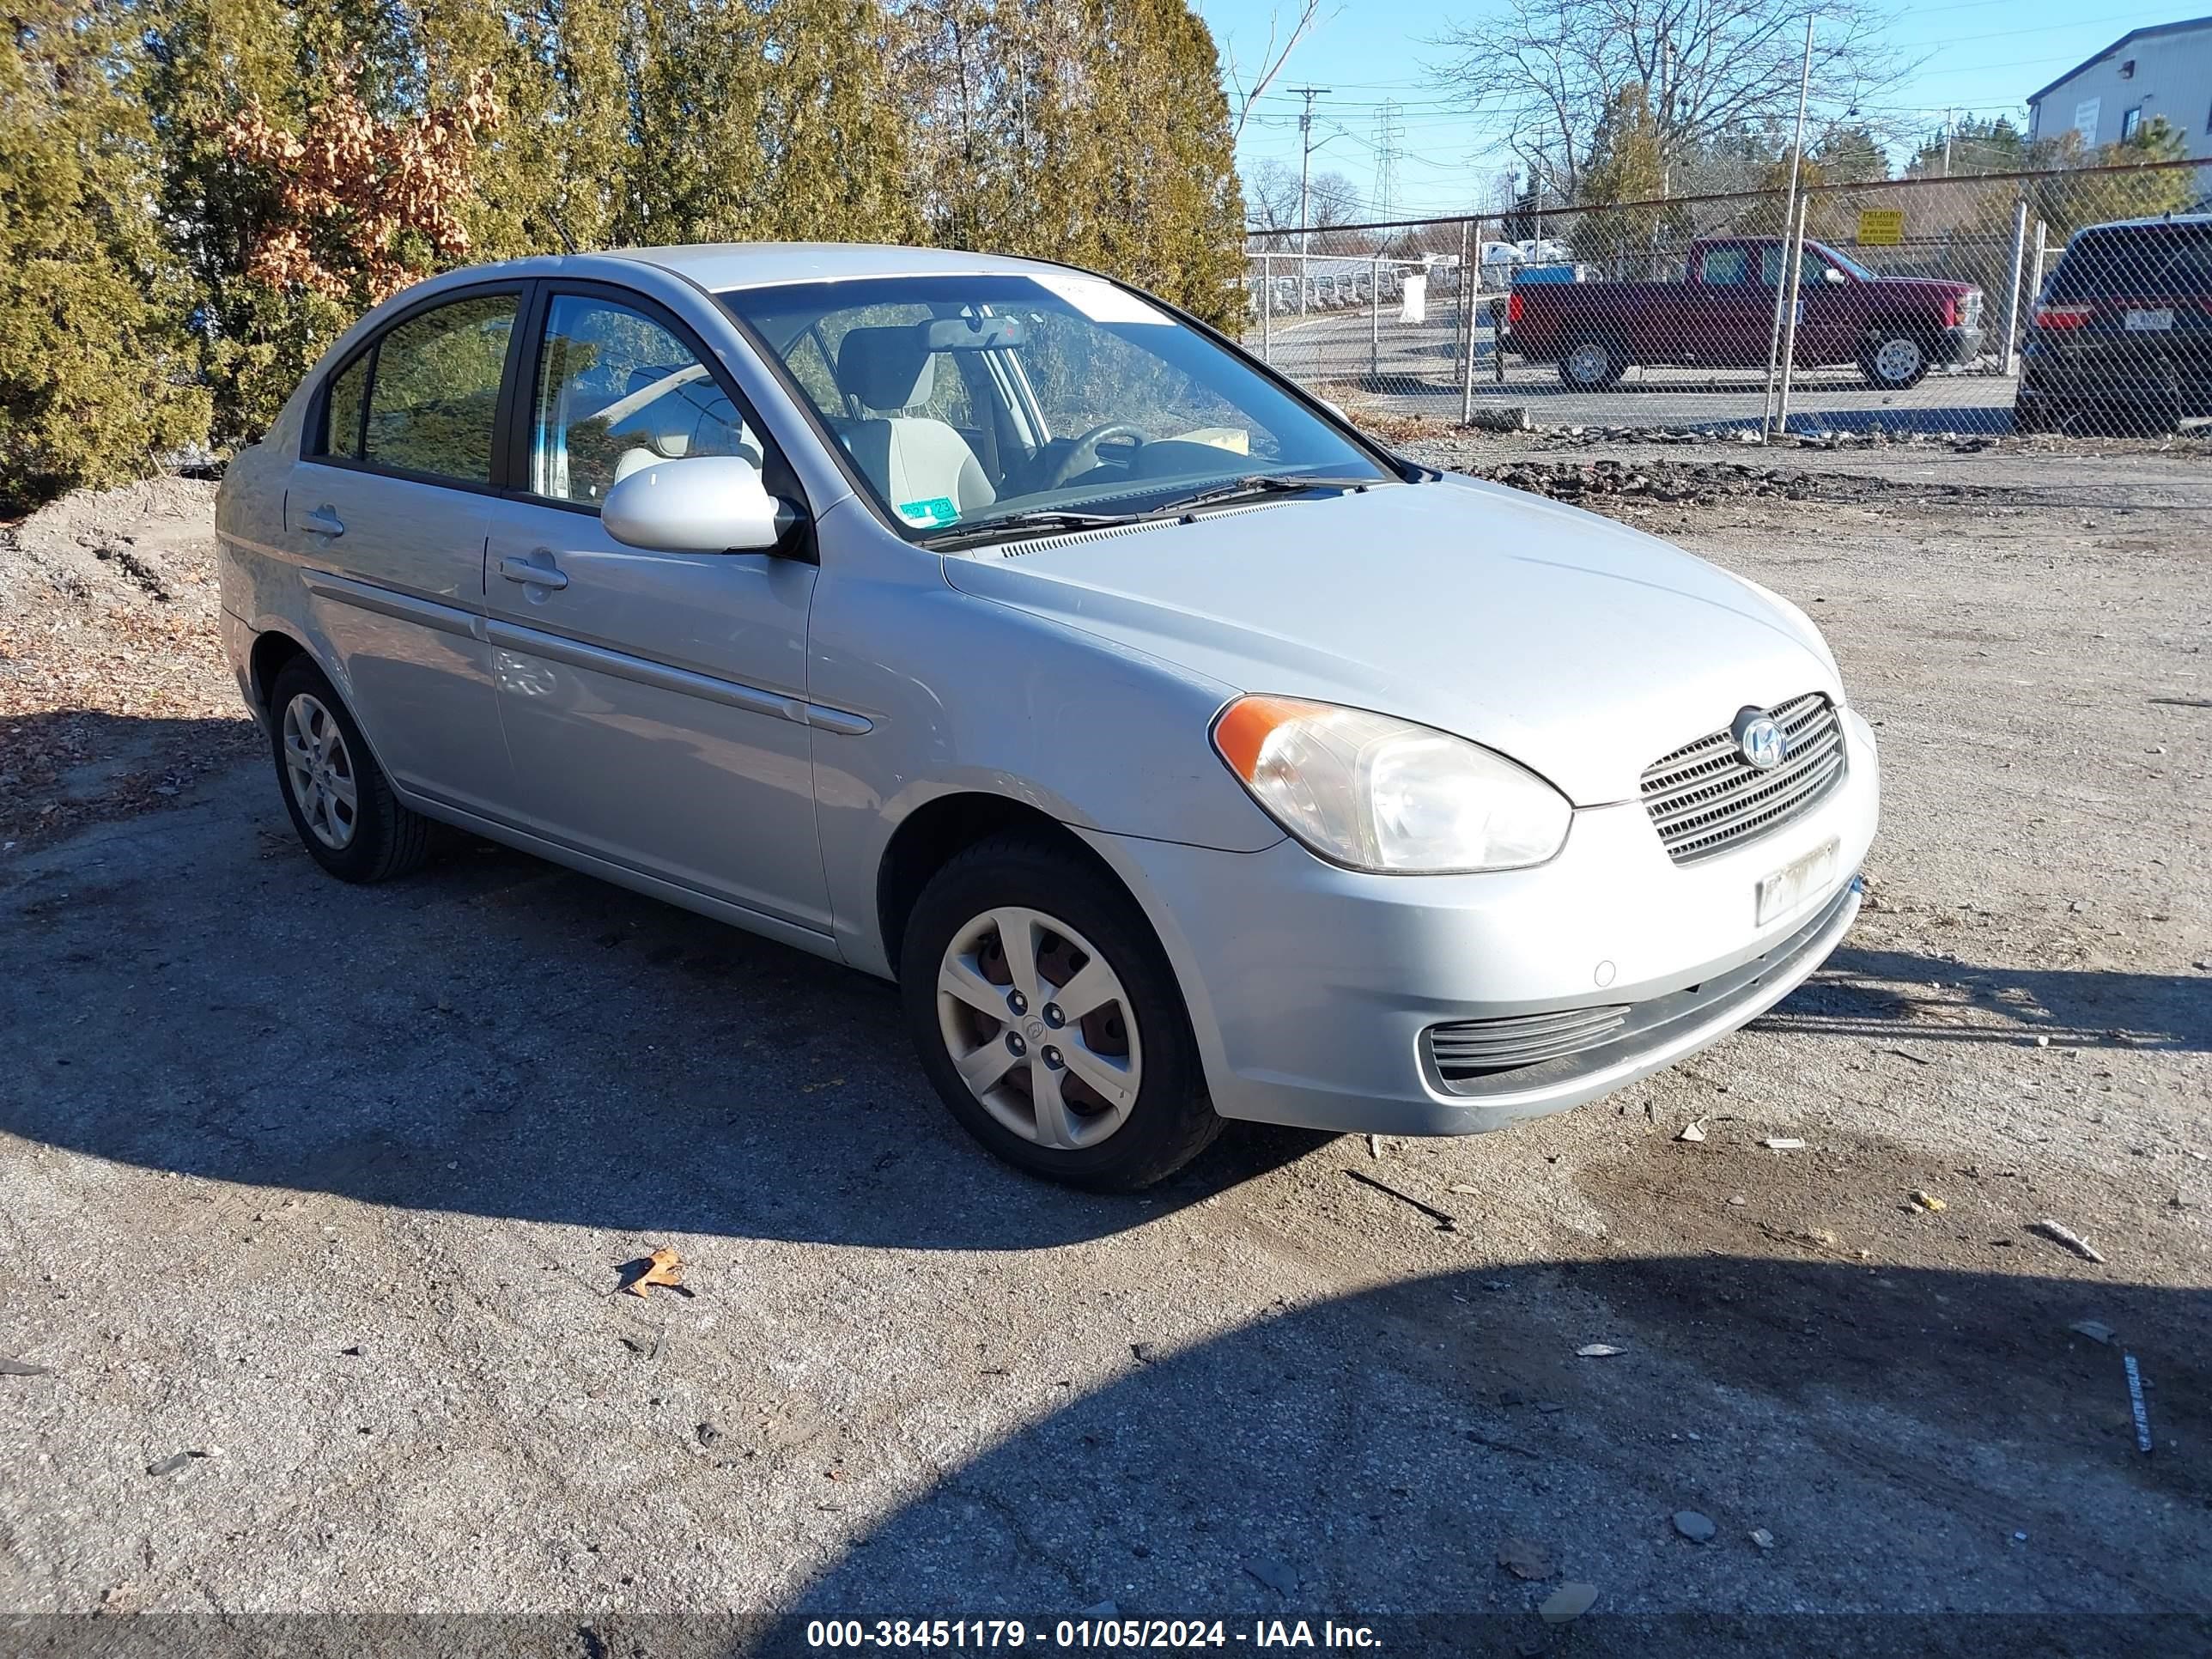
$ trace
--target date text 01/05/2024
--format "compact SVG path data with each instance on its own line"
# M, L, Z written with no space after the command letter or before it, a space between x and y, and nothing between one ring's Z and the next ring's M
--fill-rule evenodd
M1225 1620L1085 1618L1045 1622L1015 1619L816 1620L806 1625L806 1642L811 1650L865 1649L963 1650L1038 1648L1062 1650L1188 1650L1230 1648L1376 1650L1382 1645L1370 1626L1295 1620L1256 1620L1248 1629L1231 1626Z

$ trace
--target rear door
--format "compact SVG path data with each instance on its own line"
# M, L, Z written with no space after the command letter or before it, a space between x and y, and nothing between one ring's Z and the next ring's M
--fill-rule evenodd
M2085 232L2069 246L2050 282L2045 307L2067 320L2068 327L2045 330L2063 351L2081 356L2086 368L2109 374L2112 396L2122 399L2136 392L2161 390L2170 381L2181 392L2184 414L2205 412L2212 393L2212 222L2184 222L2165 224L2110 227Z
M509 285L441 295L403 313L326 378L308 420L303 452L289 475L284 512L286 549L301 567L311 623L331 648L331 669L381 765L404 789L474 811L496 811L512 781L492 690L491 651L483 636L483 559L491 505L501 380L516 339L521 289Z
M814 813L804 648L816 567L802 559L763 553L674 553L629 548L605 533L599 508L611 486L636 468L687 456L740 453L762 462L772 491L797 497L801 489L741 406L736 385L679 319L639 295L608 285L546 283L539 292L514 401L514 489L494 507L486 570L488 615L501 719L515 769L518 823L558 842L813 933L830 926Z

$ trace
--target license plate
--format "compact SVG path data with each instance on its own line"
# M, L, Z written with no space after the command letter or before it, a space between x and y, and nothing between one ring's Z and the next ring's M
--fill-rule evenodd
M2125 326L2127 330L2138 331L2170 331L2174 324L2174 311L2170 307L2154 309L2130 309L2125 314Z
M1840 845L1832 839L1758 882L1755 893L1756 927L1796 912L1832 884Z

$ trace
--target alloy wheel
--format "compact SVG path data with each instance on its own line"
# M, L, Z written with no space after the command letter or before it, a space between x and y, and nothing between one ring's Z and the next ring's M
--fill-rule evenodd
M1911 380L1918 374L1923 362L1923 350L1917 342L1907 337L1899 336L1885 340L1874 353L1873 363L1877 377L1887 383L1896 384Z
M1124 1125L1142 1087L1142 1049L1128 994L1105 957L1075 930L1042 910L1006 905L976 915L954 933L942 956L936 986L939 1030L956 1069L976 1100L1007 1130L1041 1146L1065 1151L1094 1146Z
M1606 380L1610 366L1609 354L1605 347L1594 342L1587 342L1574 347L1568 358L1569 373L1577 384L1588 386L1601 386Z
M285 770L293 799L312 834L331 850L343 850L352 842L358 824L358 782L345 738L330 709L313 694L296 694L285 707L282 732Z

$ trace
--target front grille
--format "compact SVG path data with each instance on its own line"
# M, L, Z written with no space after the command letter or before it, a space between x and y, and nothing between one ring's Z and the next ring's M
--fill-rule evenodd
M1566 1056L1601 1044L1623 1024L1631 1009L1626 1004L1440 1024L1424 1033L1437 1072L1449 1084Z
M1656 760L1641 776L1641 796L1671 860L1677 864L1691 863L1769 833L1816 805L1842 778L1846 769L1843 733L1837 711L1824 696L1808 694L1764 712L1781 727L1785 739L1784 760L1764 772L1744 759L1731 730L1723 729Z

